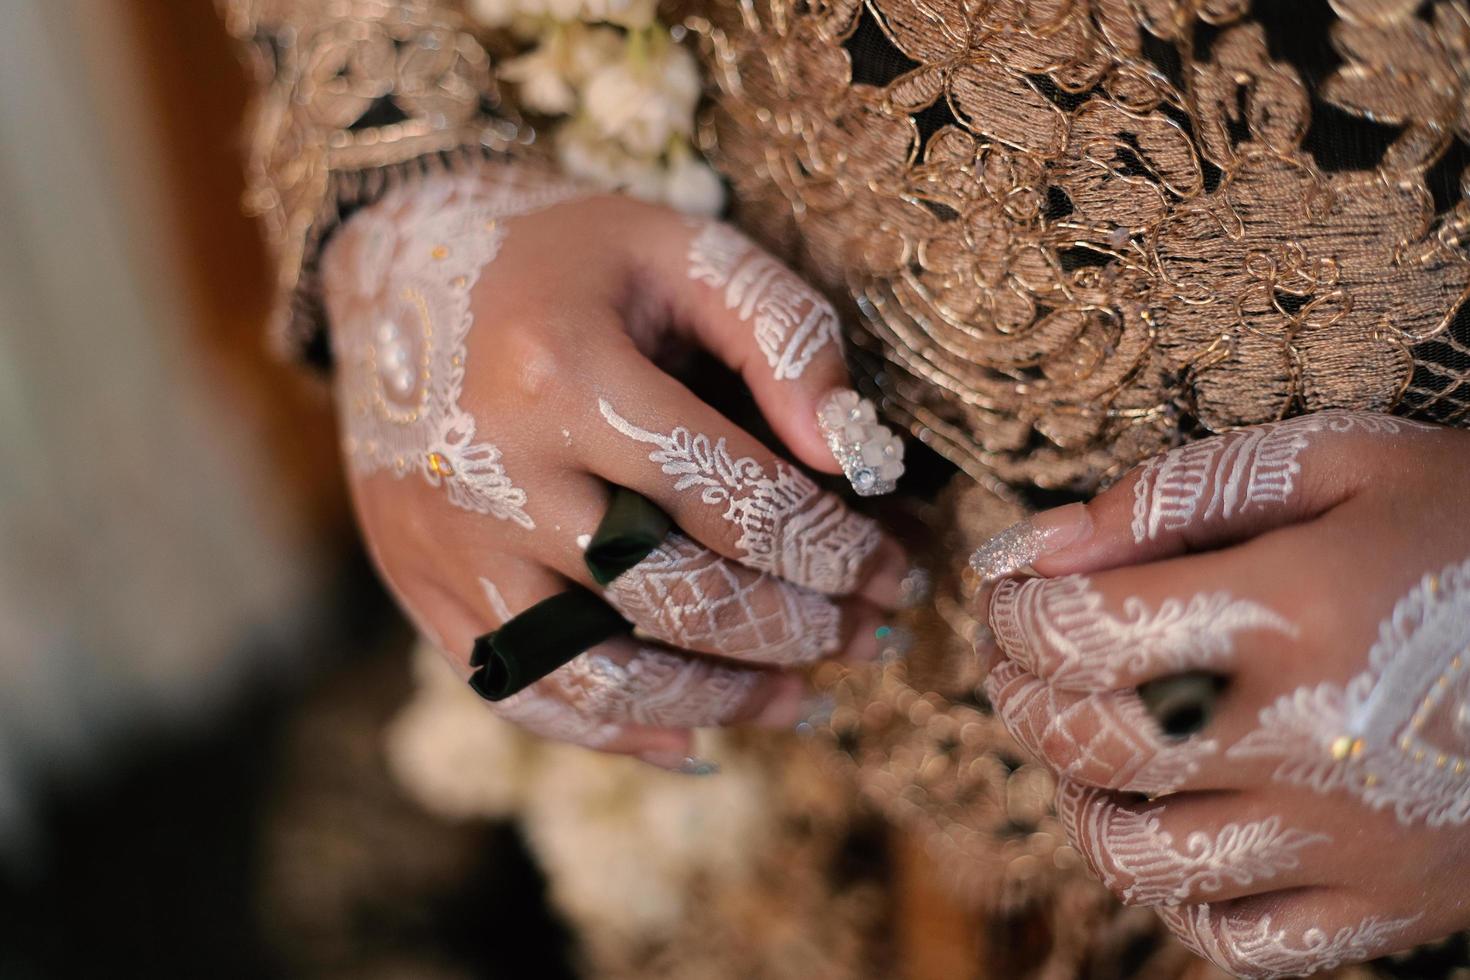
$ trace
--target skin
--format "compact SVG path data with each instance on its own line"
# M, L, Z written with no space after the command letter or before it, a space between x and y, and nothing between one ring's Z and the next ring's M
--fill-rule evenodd
M413 476L397 479L390 473L352 474L351 492L363 534L385 580L422 632L436 641L465 676L474 639L500 625L505 611L514 614L574 583L598 590L583 561L583 544L606 510L611 485L629 486L669 513L683 534L729 568L729 578L766 596L808 585L747 567L733 524L649 460L649 448L613 429L598 409L603 399L640 425L664 433L680 427L726 440L731 453L774 471L776 461L827 474L841 473L816 424L817 405L829 391L850 385L839 344L820 349L799 378L777 380L753 338L751 325L726 306L721 291L690 279L686 255L700 226L671 211L615 196L584 196L509 220L499 253L482 271L470 297L474 323L467 340L465 381L459 404L474 416L477 438L498 446L508 477L526 493L525 510L535 529L452 506L441 489ZM756 672L755 684L721 684L743 692L735 704L715 699L704 725L751 724L786 727L802 715L806 687L795 665L752 662L712 641L676 652L703 678L717 665ZM671 767L689 753L691 732L639 724L624 703L622 716L597 716L618 698L584 698L556 674L532 688L531 698L551 701L598 725L593 735L563 724L541 731ZM884 534L865 560L847 594L829 596L841 619L833 656L860 659L877 656L874 630L888 620L909 562L897 542ZM663 367L693 348L703 348L737 373L785 449L770 448L706 404ZM364 242L363 221L355 216L329 244L322 267L334 343L384 311L352 288ZM631 639L612 641L593 651L623 665L651 644ZM367 211L399 222L406 210L388 199ZM482 579L492 583L504 605L489 600Z
M1046 723L1059 712L1072 712L1083 726L1131 696L1134 686L1179 669L1165 658L1135 660L1125 669L1087 674L1076 671L1074 647L1008 626L1002 643L982 649L1006 684L992 685L1000 713L1012 712L1018 739L1069 783L1072 799L1062 812L1074 822L1074 843L1123 901L1136 900L1139 874L1082 827L1080 811L1106 807L1151 816L1179 851L1193 833L1214 839L1225 826L1275 821L1306 843L1291 847L1293 858L1248 881L1205 877L1173 896L1183 907L1208 902L1214 914L1240 922L1270 921L1291 939L1312 926L1333 934L1371 917L1408 922L1365 953L1375 956L1470 927L1470 896L1462 885L1470 871L1470 826L1399 820L1392 809L1373 809L1348 791L1319 792L1277 776L1279 758L1231 755L1229 749L1262 725L1261 712L1282 696L1326 682L1342 686L1365 670L1382 622L1424 576L1470 558L1470 523L1464 519L1465 479L1470 472L1470 432L1398 423L1398 432L1318 431L1308 437L1293 490L1286 499L1190 521L1139 541L1134 532L1136 470L1090 502L1037 515L1036 525L1074 529L1072 541L1031 563L1035 573L1052 581L1025 585L1034 591L1080 573L1110 616L1126 618L1125 600L1136 598L1135 611L1222 592L1278 615L1238 621L1224 643L1187 646L1193 656L1207 648L1212 669L1230 680L1206 730L1159 753L1184 752L1208 739L1219 745L1168 793L1132 784L1114 767L1080 764L1079 749L1093 733L1061 736ZM1219 964L1242 975L1270 975L1233 950L1228 949ZM1006 597L988 589L980 601L1012 620L1016 585ZM1049 717L1028 716L1020 698L1045 707Z

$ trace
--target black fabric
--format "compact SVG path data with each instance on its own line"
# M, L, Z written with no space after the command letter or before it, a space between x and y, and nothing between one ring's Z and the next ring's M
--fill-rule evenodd
M672 519L654 504L633 491L620 487L614 489L608 509L585 550L584 559L595 582L605 586L640 562L660 544L673 528Z
M575 587L540 602L513 618L499 629L476 639L470 662L475 669L469 681L471 687L488 701L500 701L517 693L556 670L590 648L631 630L631 625L600 598L587 590Z

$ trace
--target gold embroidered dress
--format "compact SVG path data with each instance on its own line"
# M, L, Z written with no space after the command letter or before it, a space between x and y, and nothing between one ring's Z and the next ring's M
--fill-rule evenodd
M733 188L735 220L819 285L846 313L853 354L890 415L965 473L945 503L948 556L1017 517L1038 491L1090 492L1138 461L1198 436L1330 407L1389 412L1451 425L1470 426L1470 1L1446 0L682 0L662 10L700 52L709 86L699 143ZM542 155L492 70L513 41L473 29L456 4L431 0L223 0L230 30L249 45L262 87L253 124L250 203L264 218L279 264L279 339L302 357L329 361L314 270L319 246L350 210L424 169L461 167L489 154ZM862 791L891 818L926 835L930 851L991 908L1067 893L1078 909L1098 907L1049 811L1050 776L1023 759L977 692L954 577L942 584L922 652L906 667L844 679L833 729Z

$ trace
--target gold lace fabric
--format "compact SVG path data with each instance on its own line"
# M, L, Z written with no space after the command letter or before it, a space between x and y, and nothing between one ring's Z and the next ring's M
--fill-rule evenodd
M1470 13L1462 0L1310 0L1278 4L1275 23L1263 23L1245 0L752 0L707 6L687 22L703 35L718 96L703 137L735 187L743 218L775 247L788 249L831 291L851 293L862 318L853 340L882 357L885 393L922 436L972 473L1046 486L1087 488L1190 436L1332 407L1393 411L1453 424L1470 424L1470 319L1456 320L1470 281L1464 246L1470 211L1462 188L1438 203L1430 187L1470 159ZM1317 21L1327 59L1301 69L1280 52L1282 38ZM1369 161L1351 152L1366 130L1383 143ZM1332 126L1345 130L1335 160Z
M278 268L279 302L275 336L285 352L324 362L324 319L316 276L316 252L347 212L378 197L405 178L512 149L521 130L502 104L487 50L449 4L421 0L218 0L228 30L244 43L259 86L250 126L247 208L261 218Z

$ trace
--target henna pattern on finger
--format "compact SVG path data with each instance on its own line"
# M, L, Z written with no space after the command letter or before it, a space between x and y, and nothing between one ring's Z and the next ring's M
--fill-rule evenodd
M1310 845L1331 843L1329 835L1284 828L1279 817L1223 825L1213 835L1200 831L1190 833L1179 846L1171 833L1162 829L1161 816L1167 804L1142 811L1117 805L1108 792L1088 788L1069 781L1059 786L1056 805L1069 839L1108 889L1128 905L1173 906L1220 891L1229 882L1241 887L1268 880L1300 866L1299 852Z
M620 727L609 719L578 711L570 703L548 696L542 688L547 682L543 682L489 706L494 713L540 737L581 745L595 750L609 743L620 733ZM480 577L478 581L499 626L511 620L514 615L497 585L487 577Z
M1358 431L1370 434L1395 434L1408 429L1431 430L1431 426L1377 413L1328 411L1239 430L1185 445L1146 462L1135 481L1132 532L1136 544L1157 538L1161 533L1183 530L1200 521L1231 518L1257 509L1282 505L1290 499L1301 471L1298 457L1310 444L1309 436L1316 433Z
M1169 597L1155 611L1135 596L1124 599L1122 618L1103 609L1104 598L1084 575L1002 580L992 592L989 623L1001 647L1012 660L1056 686L1071 690L1098 691L1114 689L1125 676L1134 685L1140 678L1229 665L1235 656L1235 633L1247 630L1269 630L1295 637L1297 629L1281 616L1258 602L1235 598L1223 591L1196 595L1186 601Z
M1333 932L1314 927L1299 931L1276 927L1271 916L1248 919L1221 913L1207 904L1157 909L1162 921L1186 947L1234 976L1259 980L1298 976L1370 959L1394 949L1396 936L1422 916L1402 918L1368 917L1355 925L1343 927Z
M856 586L864 562L882 542L877 523L847 509L834 495L823 492L803 473L777 458L773 475L752 457L733 457L723 436L716 441L681 426L666 435L642 429L621 416L606 400L599 400L599 408L606 421L624 436L655 447L648 458L675 479L675 491L697 490L703 503L724 508L722 517L738 529L735 547L743 564L818 591L844 595Z
M1300 688L1260 711L1260 726L1229 749L1228 757L1279 759L1274 778L1325 793L1345 791L1373 809L1391 808L1401 825L1422 821L1433 827L1470 823L1470 559L1423 578L1392 610L1368 656L1369 668L1344 685L1328 683Z
M652 638L675 647L700 650L747 661L781 665L809 663L839 649L840 610L826 595L762 574L745 572L710 550L674 532L635 567L614 580L605 592L610 604Z
M707 222L692 241L688 252L689 278L723 291L725 307L736 312L742 321L753 323L755 341L778 380L799 379L815 355L828 344L842 344L836 313L829 302L781 263L728 224Z
M516 724L539 737L576 744L590 749L599 749L613 741L621 732L621 725L581 713L571 705L544 693L536 687L531 687L494 704L491 708L497 715Z
M499 447L479 439L477 420L459 404L465 380L468 336L474 323L470 295L484 268L496 258L505 236L505 220L565 201L581 193L572 185L550 182L528 184L510 177L494 185L476 177L440 175L387 195L378 207L359 213L350 227L360 245L352 288L362 310L342 321L336 334L345 452L357 474L364 475L386 470L401 478L415 472L434 487L443 486L452 505L534 530L534 522L525 510L526 493L509 478Z
M641 648L624 664L603 653L589 651L551 675L550 679L570 704L587 716L664 728L695 728L722 725L738 715L750 698L762 676L758 671L720 666L654 648Z
M1135 691L1129 690L1084 696L1068 695L1012 663L1004 660L989 673L983 688L1009 732L1020 744L1064 778L1088 785L1160 796L1180 789L1197 773L1204 759L1216 753L1219 745L1212 739L1191 738L1183 741L1166 741Z

